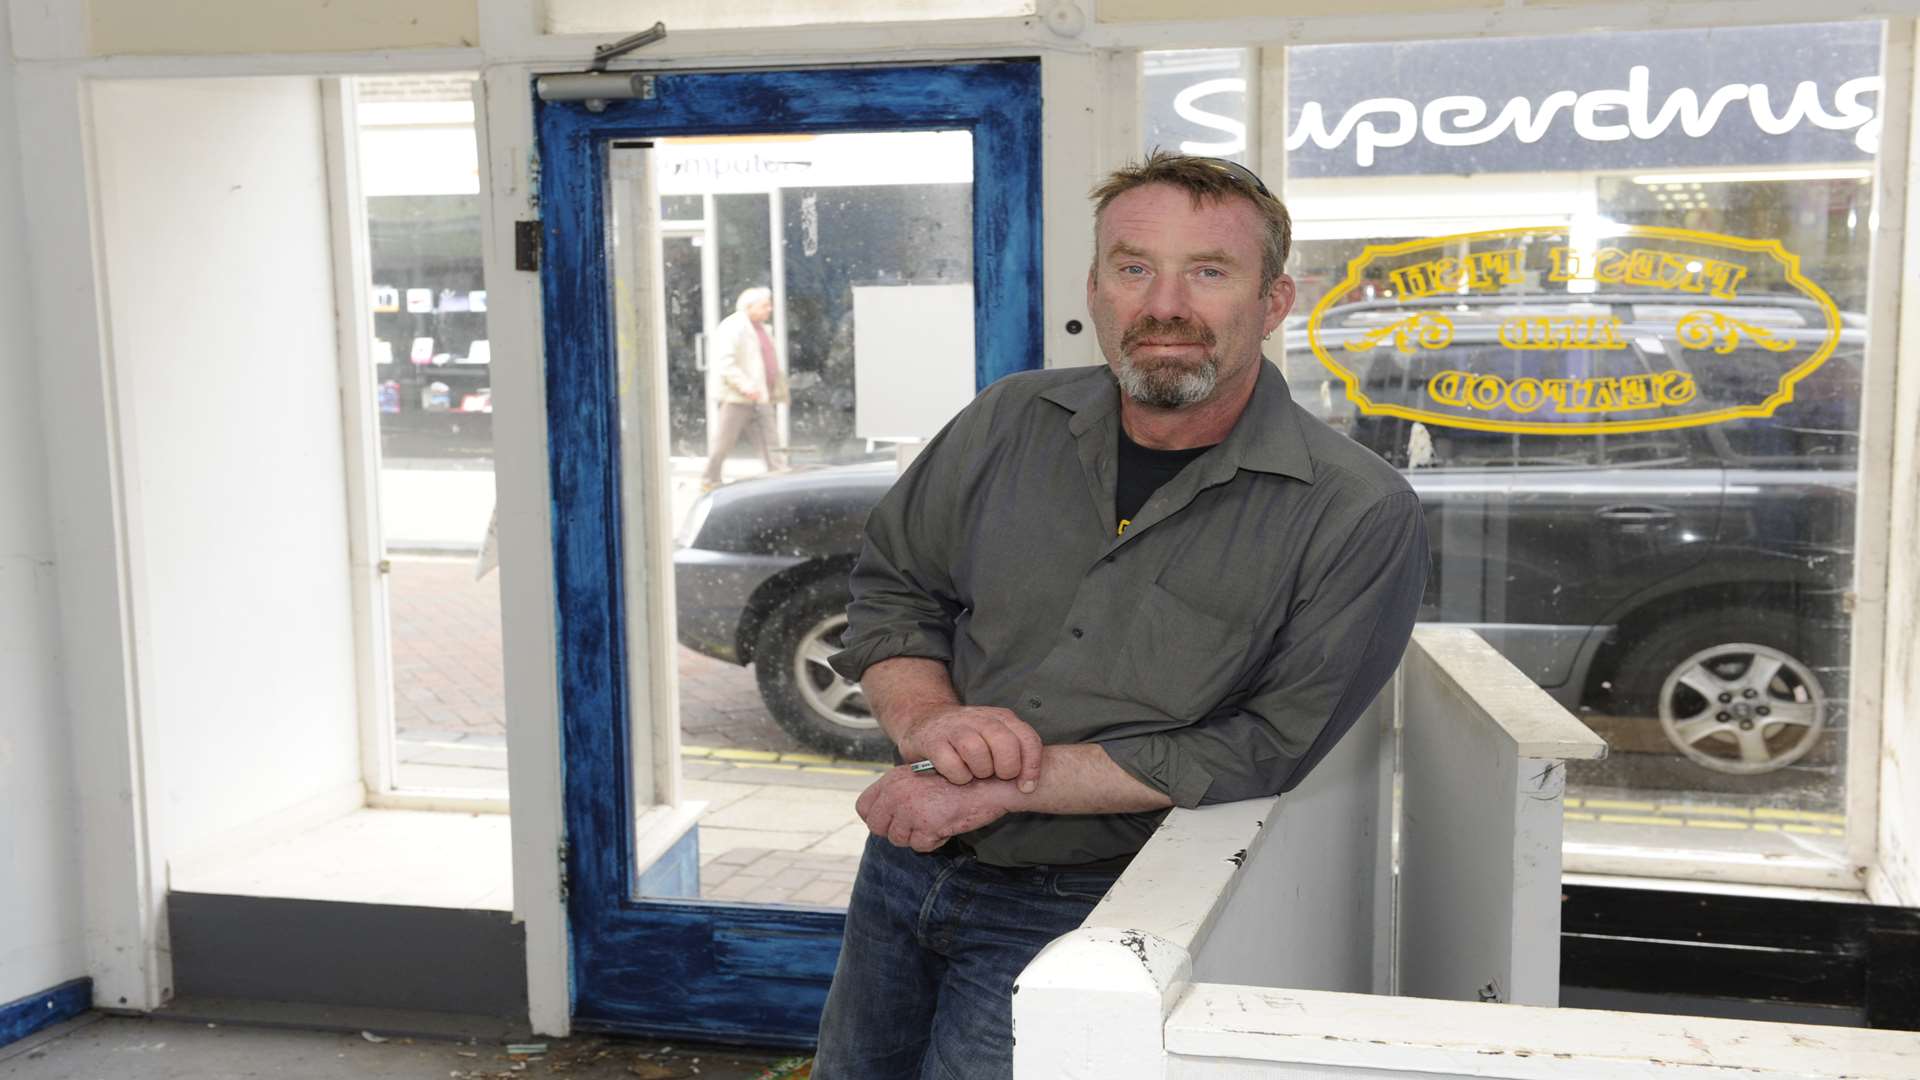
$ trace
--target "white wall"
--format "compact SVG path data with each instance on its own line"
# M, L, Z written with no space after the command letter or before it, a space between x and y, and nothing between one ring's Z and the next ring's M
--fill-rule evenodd
M86 973L80 911L77 812L61 678L53 554L39 390L30 325L30 282L24 258L0 258L0 804L0 890L6 915L0 919L0 1005L42 991ZM9 25L0 18L0 252L18 253L26 247Z
M321 103L314 79L99 82L93 92L100 214L120 421L136 665L142 693L140 724L150 838L157 866L194 856L272 817L358 797L359 772L345 488Z

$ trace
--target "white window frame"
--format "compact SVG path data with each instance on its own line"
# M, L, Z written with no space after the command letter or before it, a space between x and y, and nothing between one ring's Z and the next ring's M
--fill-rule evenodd
M352 77L322 80L329 196L331 207L339 362L357 670L358 722L366 805L373 808L478 813L508 813L509 798L459 789L399 787L389 593L390 567L381 520L381 446L372 357L370 243L359 163L358 97Z

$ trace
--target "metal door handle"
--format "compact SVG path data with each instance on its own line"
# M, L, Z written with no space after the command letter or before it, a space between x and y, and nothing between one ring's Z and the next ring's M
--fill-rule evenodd
M1604 508L1597 512L1597 516L1607 521L1622 524L1662 524L1670 522L1677 516L1673 511L1657 506L1641 506L1625 505Z

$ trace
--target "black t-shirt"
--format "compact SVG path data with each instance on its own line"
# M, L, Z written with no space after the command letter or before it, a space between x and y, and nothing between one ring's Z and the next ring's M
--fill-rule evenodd
M1115 498L1117 525L1116 534L1122 534L1140 509L1156 490L1172 479L1189 463L1206 452L1211 446L1174 450L1151 449L1132 442L1121 426L1118 433L1118 469Z

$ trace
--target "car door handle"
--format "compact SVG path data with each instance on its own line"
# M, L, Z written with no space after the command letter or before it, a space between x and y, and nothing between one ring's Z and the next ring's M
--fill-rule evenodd
M1616 524L1639 525L1665 524L1674 520L1676 516L1674 512L1663 507L1638 505L1623 505L1603 508L1596 513L1599 518Z

